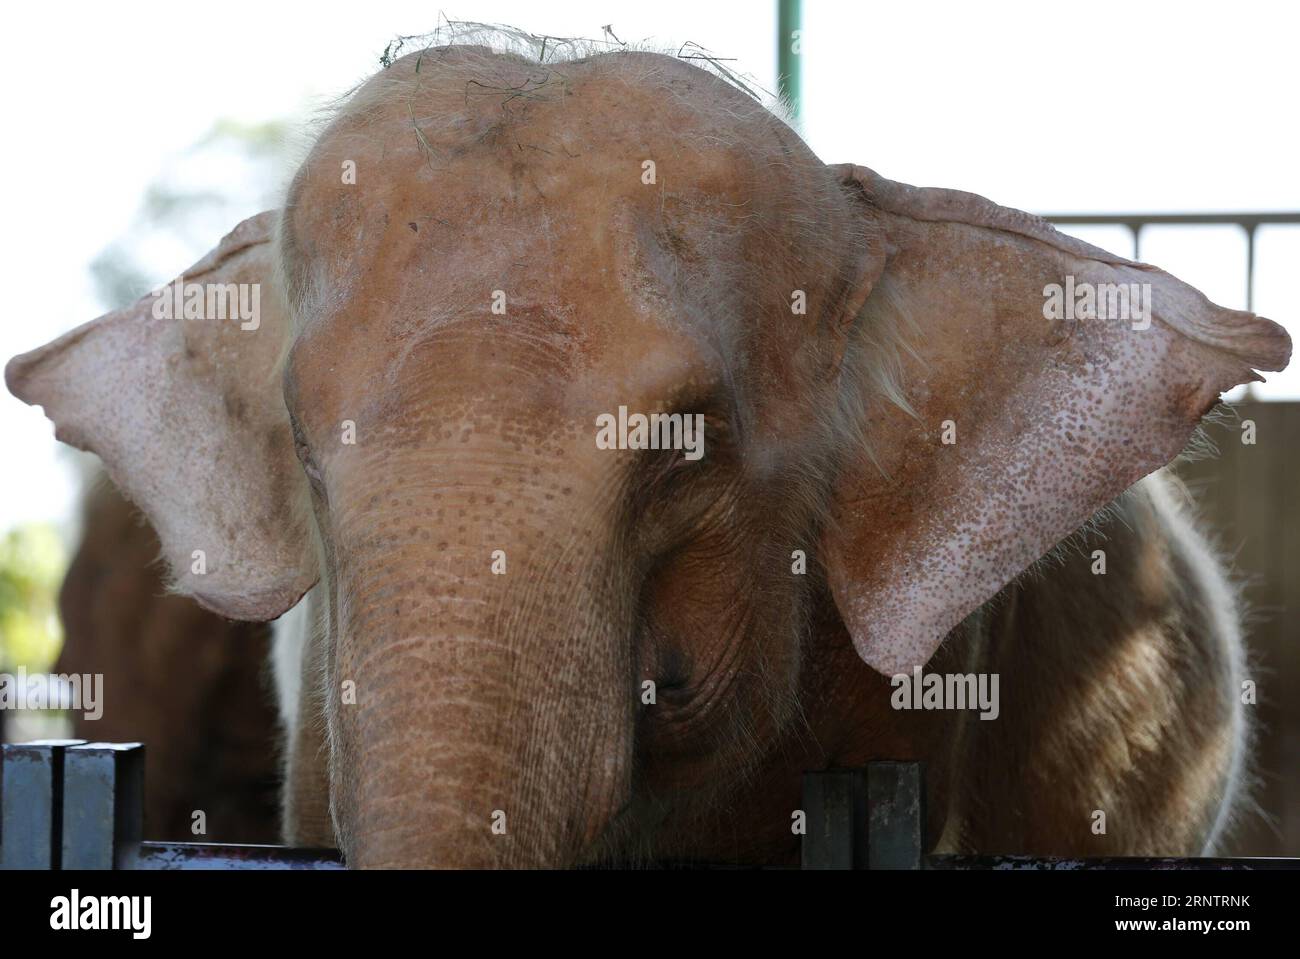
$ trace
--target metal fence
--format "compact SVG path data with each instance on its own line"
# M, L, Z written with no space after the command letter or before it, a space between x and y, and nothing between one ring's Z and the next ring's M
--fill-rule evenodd
M144 746L140 744L87 743L80 740L47 740L21 744L4 744L0 773L0 869L101 869L171 870L182 869L343 869L338 851L294 847L156 842L143 840Z
M338 851L289 847L143 841L142 837L144 748L141 744L85 743L74 739L4 745L0 779L0 867L7 869L95 869L174 870L197 869L277 870L336 870L344 868ZM803 869L945 870L1244 869L1300 868L1300 860L1135 858L1058 859L1015 856L926 855L924 767L919 762L870 762L865 769L825 770L805 774L803 788L804 831L800 861ZM659 866L675 868L738 868L694 863L666 863Z
M1254 311L1255 242L1257 229L1263 225L1300 225L1300 212L1269 212L1263 213L1117 214L1048 214L1043 218L1057 225L1120 226L1129 230L1132 237L1132 260L1141 261L1141 237L1143 229L1148 226L1170 225L1179 226L1216 225L1235 225L1243 230L1247 242L1246 261L1246 310Z

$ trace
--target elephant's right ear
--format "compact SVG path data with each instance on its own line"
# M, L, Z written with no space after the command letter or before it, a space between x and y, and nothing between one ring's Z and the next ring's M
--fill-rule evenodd
M298 507L305 478L297 461L278 370L290 325L287 311L274 288L274 213L266 212L243 222L174 284L78 328L43 347L10 360L4 373L9 390L22 401L41 406L56 425L56 438L100 456L112 478L156 527L177 588L213 611L235 619L270 620L291 607L318 578L304 511Z
M855 373L843 385L866 415L841 472L824 549L829 580L837 607L863 660L887 675L925 665L950 630L1137 480L1172 461L1222 391L1258 378L1252 369L1281 370L1290 358L1290 339L1280 326L1256 315L1217 307L1197 291L1152 266L1130 262L1061 234L1044 221L964 192L915 188L884 179L860 166L840 167L841 179L872 225L863 319L905 322L900 406L876 401Z

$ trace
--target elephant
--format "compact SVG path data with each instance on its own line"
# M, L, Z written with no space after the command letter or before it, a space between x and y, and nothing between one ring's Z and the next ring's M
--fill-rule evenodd
M150 839L267 844L278 840L277 721L265 664L272 632L263 624L229 622L182 596L167 594L158 559L159 538L111 483L100 472L87 480L82 506L80 543L65 575L58 597L64 640L53 674L103 674L107 696L102 717L93 720L73 710L71 735L86 741L145 742L143 830Z
M176 590L229 619L269 622L293 610L273 653L288 743L283 802L287 842L338 846L351 867L552 867L668 861L797 863L801 773L881 759L925 760L932 850L1060 855L1195 855L1215 846L1242 805L1251 731L1239 691L1247 670L1238 594L1166 466L1182 452L1225 390L1287 365L1291 341L1275 322L1218 306L1172 276L1061 234L1043 220L964 192L906 186L856 164L824 164L777 114L700 61L632 49L552 60L455 43L400 57L356 89L327 121L277 209L242 222L177 284L9 362L8 389L46 411L60 440L94 452L157 529ZM899 689L926 676L975 678L997 692L997 709L977 712L945 698L913 710ZM211 316L211 292L260 289L260 316ZM1121 286L1142 290L1147 316L1097 308ZM1054 311L1051 289L1100 290L1089 308ZM701 456L680 449L684 423L701 424Z

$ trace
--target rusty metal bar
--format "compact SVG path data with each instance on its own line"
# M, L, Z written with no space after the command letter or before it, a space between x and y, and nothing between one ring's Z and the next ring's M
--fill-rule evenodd
M1092 871L1103 870L1176 871L1295 870L1300 867L1300 858L1208 858L1108 857L1086 858L1046 858L1022 856L999 856L931 855L926 858L925 869L954 871L987 870L1034 871Z
M896 762L878 761L869 763L867 769L867 825L868 849L867 868L883 870L916 870L922 868L925 850L925 794L924 765L919 762Z
M803 811L805 815L805 832L801 846L801 864L804 869L837 870L866 868L867 838L866 822L867 788L865 772L860 769L835 769L805 773L803 777Z
M120 868L148 870L344 870L341 854L336 850L266 845L203 844L194 843L142 842L124 859Z

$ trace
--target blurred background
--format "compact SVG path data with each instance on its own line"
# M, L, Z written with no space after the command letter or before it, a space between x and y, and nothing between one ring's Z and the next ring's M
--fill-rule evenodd
M1255 309L1300 336L1300 224L1269 221L1300 212L1293 9L1273 3L990 3L760 2L470 0L446 9L414 2L271 4L229 0L218 7L167 3L23 5L10 11L0 46L0 73L6 93L6 229L0 232L0 263L16 307L0 327L0 359L26 351L173 278L244 217L274 206L310 140L311 120L330 102L376 70L389 43L459 21L503 23L537 34L709 52L759 91L783 91L796 102L798 129L824 161L862 163L895 180L974 191L1008 206L1071 219L1062 229L1121 254L1158 264L1229 307ZM150 753L149 838L189 838L185 815L219 779L231 805L207 839L270 839L261 823L274 805L273 725L260 671L267 630L225 625L162 591L152 533L96 474L94 458L55 444L48 420L6 394L0 395L0 672L102 671L133 657L149 661L87 736L98 739L163 739L161 702L171 729L188 724L188 751ZM1182 467L1251 603L1251 647L1259 693L1258 804L1228 854L1300 856L1300 660L1296 644L1300 578L1296 467L1300 440L1300 362L1232 398L1240 419L1256 423L1256 443L1243 445L1235 425L1214 431L1223 456ZM70 731L68 716L1 711L7 742ZM260 750L261 759L236 769L238 757ZM1160 222L1194 214L1211 223ZM73 566L59 615L59 589Z

